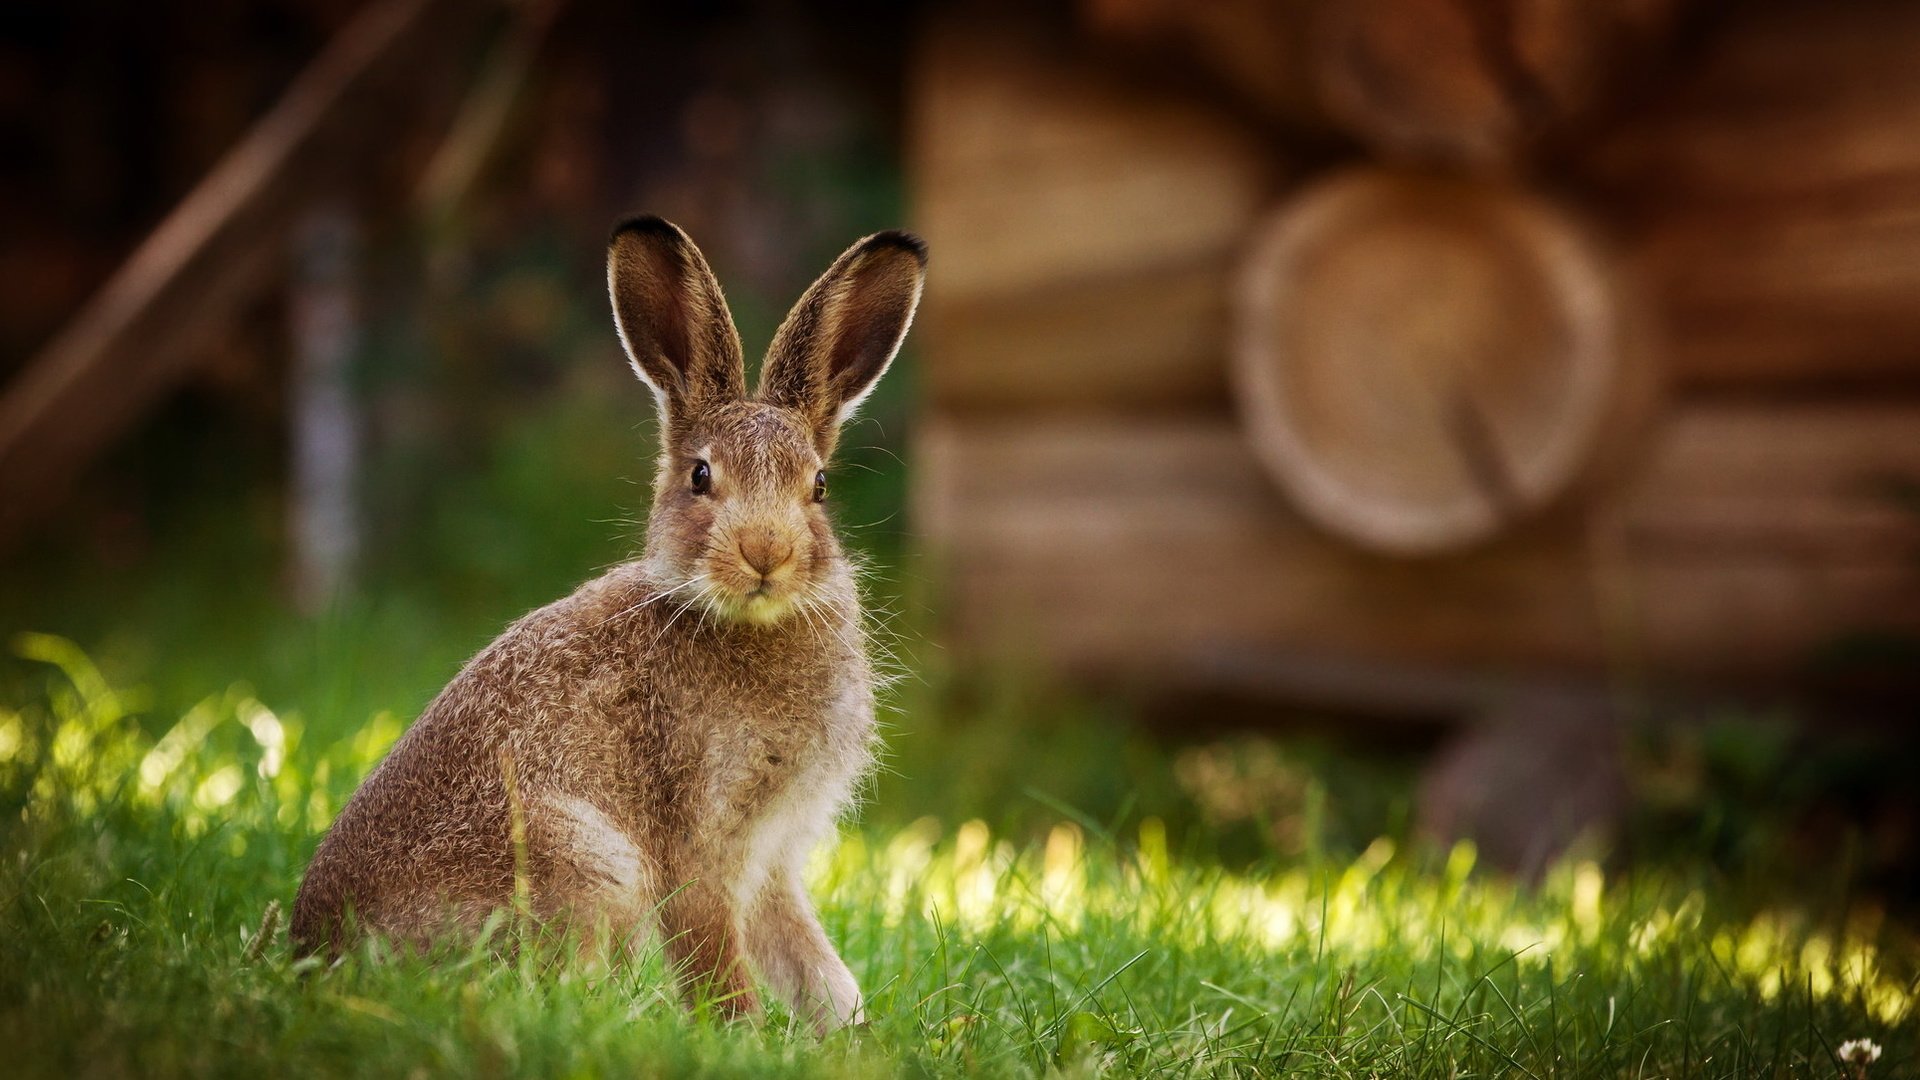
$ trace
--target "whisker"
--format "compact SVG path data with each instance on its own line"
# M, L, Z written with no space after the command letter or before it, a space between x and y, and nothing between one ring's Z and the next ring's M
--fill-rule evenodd
M657 631L649 646L650 650L657 647L664 636L686 611L697 603L699 599L697 596L678 606L661 629Z
M603 626L616 619L628 616L651 604L671 596L699 582L701 576L697 576L668 589L646 598L602 620L597 626Z

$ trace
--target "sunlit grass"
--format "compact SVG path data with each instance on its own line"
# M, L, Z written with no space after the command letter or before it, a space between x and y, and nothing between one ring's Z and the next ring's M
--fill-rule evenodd
M623 965L568 949L459 947L431 959L389 956L371 946L333 970L300 970L268 910L288 902L317 835L402 727L389 713L322 745L301 721L237 687L157 726L136 723L135 707L64 640L25 636L16 648L60 671L46 696L0 718L0 1035L11 1075L198 1074L877 1075L1772 1076L1851 1076L1834 1055L1844 1041L1869 1037L1885 1049L1871 1076L1913 1074L1917 952L1911 939L1862 908L1830 925L1790 910L1731 904L1680 871L1609 875L1592 862L1567 862L1533 888L1476 869L1471 848L1426 854L1379 839L1354 860L1309 857L1231 869L1177 856L1157 818L1112 831L1065 818L1031 843L1003 836L963 812L886 831L851 831L813 867L826 923L870 996L870 1026L816 1042L777 1011L756 1027L685 1016L653 954Z

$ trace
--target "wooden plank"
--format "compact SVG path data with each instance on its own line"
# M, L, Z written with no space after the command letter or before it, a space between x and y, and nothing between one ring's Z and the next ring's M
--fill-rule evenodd
M916 223L936 254L917 337L928 360L930 395L945 408L982 408L1095 400L1219 405L1224 399L1227 277L1246 232L1278 186L1281 169L1265 141L1212 110L1150 88L1131 85L1063 50L996 26L992 33L951 21L930 32L915 70L909 161Z
M1920 182L1908 191L1878 193L1878 205L1837 206L1831 211L1801 217L1788 212L1742 213L1723 207L1665 219L1651 228L1638 253L1641 276L1663 309L1675 379L1684 386L1708 388L1828 385L1865 390L1894 385L1920 385L1920 282Z
M343 184L355 161L353 148L370 149L414 112L401 96L379 93L421 66L425 57L453 55L488 13L488 5L449 0L379 0L356 16L275 105L139 246L123 266L0 395L0 537L14 532L145 408L188 373L197 345L237 306L276 278L269 268L282 251L291 219L317 194Z
M1593 673L1624 665L1680 674L1781 674L1831 635L1866 626L1920 631L1920 520L1880 497L1873 476L1920 480L1920 405L1843 409L1704 406L1680 413L1660 432L1641 476L1593 511L1558 515L1484 548L1446 559L1403 561L1362 554L1312 529L1289 508L1260 471L1236 426L1222 419L936 420L922 432L917 517L932 550L952 576L945 604L957 639L975 648L1035 650L1070 668L1112 673L1179 667L1210 651L1255 649L1319 652L1482 669L1509 665Z
M923 380L929 399L948 409L1050 409L1091 401L1122 407L1224 410L1229 401L1224 356L1229 326L1230 261L1216 259L1196 266L1171 268L1162 273L928 304L914 331L929 356Z
M1097 154L1090 152L990 166L984 174L952 168L916 176L916 222L930 244L941 244L943 276L929 279L928 303L1017 294L1037 288L1116 280L1209 261L1235 250L1273 189L1251 163L1229 161L1190 134L1163 142L1144 138Z

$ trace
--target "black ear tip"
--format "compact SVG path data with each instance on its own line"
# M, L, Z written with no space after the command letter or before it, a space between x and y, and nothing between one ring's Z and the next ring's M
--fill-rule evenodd
M901 249L912 253L919 265L924 268L927 262L927 246L924 240L912 233L901 230L886 230L869 237L864 246L869 250L888 248Z
M631 234L645 237L649 236L679 242L685 238L684 232L670 222L656 215L647 214L627 217L616 224L609 237L608 244L612 246L624 236Z

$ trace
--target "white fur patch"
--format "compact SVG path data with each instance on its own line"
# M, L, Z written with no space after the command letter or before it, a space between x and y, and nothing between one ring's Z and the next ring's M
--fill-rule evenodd
M749 829L741 876L734 884L733 894L742 905L750 904L775 868L785 866L799 870L808 856L832 830L839 815L849 801L853 782L859 771L858 762L831 758L797 777Z
M648 882L647 866L639 848L629 836L595 806L580 798L563 795L551 799L551 807L565 822L568 852L582 870L604 879L609 883L609 891L623 898L635 898Z
M734 883L733 894L742 905L750 904L774 869L783 866L800 869L811 852L832 832L837 819L851 800L854 785L866 766L865 748L835 745L831 738L821 761L795 778L749 829L741 877ZM836 704L839 710L858 709L858 704L844 702Z

